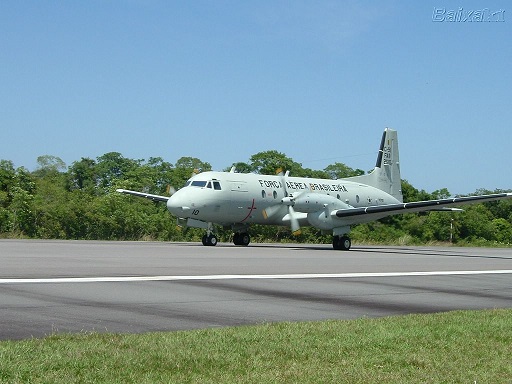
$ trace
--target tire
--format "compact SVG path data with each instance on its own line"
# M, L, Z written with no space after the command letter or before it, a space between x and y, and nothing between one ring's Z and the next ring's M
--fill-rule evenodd
M235 233L233 238L233 242L235 245L242 246L247 246L250 242L250 237L248 233Z
M349 237L347 236L333 236L333 242L332 240L333 249L338 250L349 250L351 247L351 241Z
M240 245L244 246L248 246L250 242L250 237L248 233L241 233L240 236Z
M204 235L202 238L202 244L205 246L213 246L217 245L218 240L216 236L212 234L213 235L206 236L208 235Z
M332 245L334 250L340 250L340 240L339 236L333 236L332 241Z
M351 246L351 242L350 238L346 236L342 236L340 239L340 249L343 250L350 250Z

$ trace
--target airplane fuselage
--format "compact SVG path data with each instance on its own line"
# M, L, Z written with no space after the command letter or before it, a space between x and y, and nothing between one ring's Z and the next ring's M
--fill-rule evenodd
M298 199L291 204L298 209L297 215L301 225L317 225L319 220L315 220L315 213L353 207L362 207L400 203L397 199L385 192L374 187L342 179L334 180L307 178L273 176L227 172L206 172L196 175L188 181L186 186L169 198L167 205L168 211L181 218L188 218L208 222L214 222L225 225L240 224L267 224L284 225L289 221L287 204L281 201L292 196ZM332 225L325 219L320 228L325 230L332 229ZM275 208L271 215L264 214L270 208ZM343 225L340 219L335 225Z

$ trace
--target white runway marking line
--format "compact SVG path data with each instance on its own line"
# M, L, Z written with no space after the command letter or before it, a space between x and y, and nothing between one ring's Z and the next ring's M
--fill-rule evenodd
M0 284L19 284L42 283L87 283L110 282L139 282L162 281L183 281L206 280L246 280L269 279L318 279L322 278L337 279L360 278L391 277L432 276L482 275L489 274L512 274L512 270L471 270L467 271L435 271L413 272L395 272L373 273L349 273L327 274L287 274L265 275L210 275L188 276L139 276L85 277L38 278L0 278Z

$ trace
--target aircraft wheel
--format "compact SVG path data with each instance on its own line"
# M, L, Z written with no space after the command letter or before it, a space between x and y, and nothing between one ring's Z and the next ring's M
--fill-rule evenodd
M248 233L241 233L240 236L240 245L247 246L249 245L250 241L250 237Z
M338 250L349 250L351 247L351 241L349 237L347 236L333 236L333 249Z
M349 237L347 236L342 236L340 239L340 249L343 250L349 250L351 247L351 241Z
M247 246L250 242L250 237L248 233L235 233L233 239L233 243L236 245Z
M339 243L340 245L340 240L339 236L333 236L332 241L333 249L336 250L340 250Z
M205 246L214 246L217 244L218 240L216 236L212 234L210 235L204 235L202 238L202 244Z

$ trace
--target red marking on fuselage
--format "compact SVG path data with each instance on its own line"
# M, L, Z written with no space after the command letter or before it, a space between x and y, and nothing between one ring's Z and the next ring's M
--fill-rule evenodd
M252 199L252 203L251 207L247 207L248 210L249 208L249 213L247 215L241 222L243 222L248 219L251 215L253 211L253 210L258 209L255 206L255 199Z

